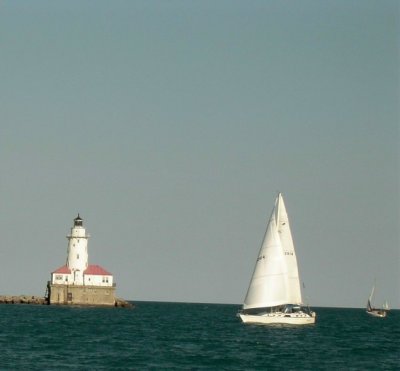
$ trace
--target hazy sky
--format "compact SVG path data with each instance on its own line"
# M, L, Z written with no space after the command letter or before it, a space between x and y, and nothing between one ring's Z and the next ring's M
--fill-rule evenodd
M99 1L9 1L0 1L0 236L0 294L22 294L43 295L51 271L66 263L67 236L78 211L91 237L89 241L89 263L102 265L116 276L117 294L125 299L228 303L243 302L277 190L283 193L291 222L306 299L314 306L364 306L375 278L377 284L376 305L387 299L392 307L400 307L399 168L399 1L266 1L203 0L199 1Z

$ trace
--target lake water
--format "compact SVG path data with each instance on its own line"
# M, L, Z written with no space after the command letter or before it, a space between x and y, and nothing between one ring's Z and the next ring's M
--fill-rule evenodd
M0 370L61 370L65 369L128 370L190 369L197 370L317 370L400 370L400 311L393 309L385 319L370 317L361 309L312 308L317 312L317 324L300 327L245 325L235 316L240 306L233 305L142 302L137 302L135 309L70 307L23 305L0 305Z

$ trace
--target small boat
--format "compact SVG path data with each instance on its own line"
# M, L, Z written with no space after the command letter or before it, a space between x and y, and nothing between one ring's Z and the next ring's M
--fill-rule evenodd
M372 304L372 299L374 294L375 288L375 283L372 288L371 293L368 299L367 303L366 312L371 316L383 318L387 316L387 312L389 311L389 307L387 301L383 304L382 308L374 308Z
M303 304L297 261L289 221L282 194L278 193L275 203L256 262L254 270L244 302L242 310L238 314L243 323L268 324L289 324L293 325L314 324L316 320L316 313Z

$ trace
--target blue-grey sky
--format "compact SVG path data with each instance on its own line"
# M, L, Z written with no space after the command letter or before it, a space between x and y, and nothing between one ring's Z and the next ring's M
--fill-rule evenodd
M239 303L243 301L277 191L282 191L290 217L306 299L314 306L364 306L375 278L377 305L387 299L392 307L400 307L399 174L399 1L207 1L117 1L25 1L0 1L0 236L0 294L22 294L43 295L51 271L66 263L67 233L79 211L89 232L89 263L102 265L115 275L118 296L133 300Z

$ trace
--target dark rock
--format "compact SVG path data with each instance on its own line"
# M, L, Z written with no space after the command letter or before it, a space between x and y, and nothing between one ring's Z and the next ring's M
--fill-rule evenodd
M134 306L133 304L123 299L119 298L117 298L115 302L115 307L116 307L133 308Z

